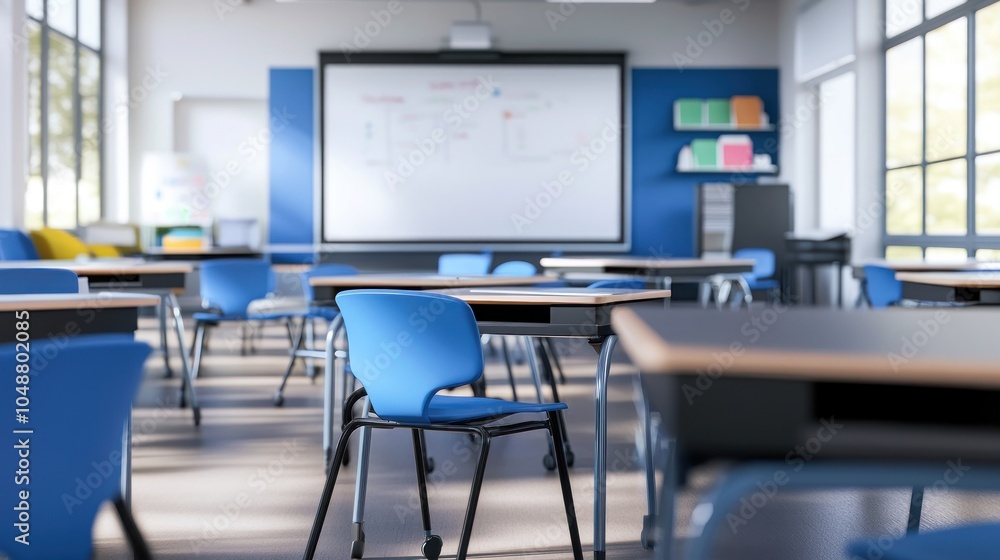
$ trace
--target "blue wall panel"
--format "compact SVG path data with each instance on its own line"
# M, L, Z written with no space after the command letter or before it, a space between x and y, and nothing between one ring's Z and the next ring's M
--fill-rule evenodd
M275 69L270 70L270 83L269 107L271 118L270 171L270 207L268 244L312 244L314 228L314 128L315 124L314 105L314 71L310 69ZM272 255L274 262L289 263L312 262L313 253Z
M761 97L773 124L779 117L779 77L777 69L633 69L632 74L632 181L633 195L632 254L656 257L693 257L694 245L694 212L695 186L705 182L738 182L752 180L756 175L724 173L693 174L676 172L677 157L682 147L695 138L719 137L720 132L673 131L673 102L679 98L726 98L736 95L756 95ZM777 165L778 132L751 132L755 153L770 153Z

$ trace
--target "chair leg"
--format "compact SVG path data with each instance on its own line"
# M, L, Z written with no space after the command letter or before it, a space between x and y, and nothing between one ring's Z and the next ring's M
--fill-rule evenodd
M551 339L547 338L542 339L544 345L548 348L551 360L554 364L559 377L559 384L566 384L566 379L556 349L555 345Z
M481 448L478 462L472 483L472 487L462 533L459 544L456 560L466 560L472 530L479 497L484 477L490 446L490 436L487 430L480 429L479 434L481 438ZM582 560L582 557L577 559Z
M502 351L507 370L509 381L513 396L514 401L518 400L515 381L512 369L512 365L510 351L506 336L500 336Z
M297 360L296 351L302 347L304 330L304 323L305 319L303 319L303 326L295 332L292 341L288 365L277 390L273 398L273 404L280 407L283 403L283 391L292 372L295 364ZM291 319L289 319L289 329L291 332Z
M324 487L307 543L307 547L302 560L312 560L315 555L323 525L327 515L340 467L350 438L354 431L359 428L358 424L352 422L346 428L339 441Z
M563 451L562 422L558 411L552 411L547 413L549 424L549 432L555 452L556 465L558 470L565 509L574 557L575 560L583 560L583 554L573 498L566 457Z
M443 546L443 542L440 536L432 534L426 479L426 468L428 459L426 452L426 441L422 430L412 429L412 436L419 494L424 538L421 547L421 552L426 560L438 560Z
M196 380L199 374L202 357L204 350L206 325L203 323L199 323L196 328L192 365L191 378Z
M123 498L119 497L114 500L114 505L123 527L128 542L133 552L133 558L136 560L147 560L151 559L151 553L130 511Z
M531 339L538 341L538 355L540 355L543 372L548 372L547 378L553 397L553 402L560 402L556 379L552 369L546 346L543 339ZM564 443L564 447L567 460L569 466L573 466L575 462L575 455L572 450L565 422L560 423L561 430L561 436ZM550 470L555 467L554 463L550 463ZM557 413L562 415L562 410Z
M160 336L160 343L163 356L165 369L164 378L171 378L173 374L170 364L169 355L169 347L167 339L168 325L168 316L171 312L167 298L163 297L157 309L158 313ZM183 344L180 349L179 353L183 353Z
M924 488L920 487L913 487L912 489L906 531L907 534L915 534L919 532L920 523L922 511L922 504L924 497Z

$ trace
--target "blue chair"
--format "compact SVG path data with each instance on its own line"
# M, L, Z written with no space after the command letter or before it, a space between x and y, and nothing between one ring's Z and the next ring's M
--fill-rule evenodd
M79 280L77 274L71 270L52 268L0 268L0 294L9 295L34 294L74 294L79 292Z
M750 291L766 291L772 299L780 292L780 284L775 277L776 271L776 256L772 250L760 248L746 248L738 250L733 253L733 258L754 260L755 262L752 272L742 274Z
M205 345L205 332L208 327L217 326L224 322L242 322L243 336L242 354L247 354L247 322L280 319L289 320L290 314L286 311L249 314L246 309L252 301L265 298L272 293L276 284L275 275L270 265L262 260L233 258L209 260L202 263L200 271L200 292L203 307L208 311L194 313L193 317L196 325L192 378L197 378Z
M444 254L439 257L437 274L445 276L474 276L487 275L490 270L492 262L492 252L464 254L459 253L451 254Z
M559 412L567 408L563 403L523 403L495 399L438 395L440 390L472 384L482 376L484 365L479 330L471 308L463 301L446 295L400 290L353 290L340 293L336 300L345 321L352 360L356 365L352 372L363 385L377 418L365 417L354 419L345 426L335 453L309 537L304 560L310 560L314 557L349 439L356 430L363 427L382 429L411 428L425 540L421 548L426 558L437 560L442 544L440 537L431 534L430 519L421 441L424 430L456 432L478 435L481 445L456 560L465 560L492 438L535 430L547 430L554 448L574 557L579 560L583 557L567 466L563 450ZM493 421L521 413L544 413L546 418L496 426ZM428 313L435 319L414 324L411 319Z
M29 236L23 232L15 229L0 229L0 260L8 261L13 260L39 260L39 256L35 247Z
M902 282L896 279L894 270L887 267L875 265L864 265L864 284L863 289L866 300L871 308L883 308L896 305L902 300Z
M5 523L0 551L12 560L35 559L85 560L92 558L92 529L97 512L105 501L112 500L136 559L150 559L149 550L121 494L122 433L143 374L143 365L151 350L147 344L134 341L131 335L84 335L56 343L42 337L31 341L30 378L22 384L14 369L20 349L11 344L0 346L0 363L8 364L10 388L27 387L30 400L28 422L18 427L33 430L31 434L8 434L6 447L13 457L21 443L29 440L30 482L19 480L12 471L3 486L13 515L27 517L30 524L29 547L15 541L23 533L15 522ZM31 509L20 513L17 507L21 501L29 503ZM20 492L29 492L27 499L19 499ZM37 361L44 356L45 366Z
M602 288L607 289L646 289L646 281L639 279L612 279L593 282L587 287L593 289L598 289Z
M537 268L531 263L524 261L508 261L496 266L492 272L493 275L502 276L525 277L537 275Z
M283 402L283 391L298 359L303 358L309 359L321 356L325 358L325 352L318 352L313 349L311 344L314 337L313 320L318 319L332 321L339 312L333 305L316 305L313 286L309 282L312 277L357 275L357 271L353 266L340 264L320 264L300 274L305 300L305 305L301 314L301 321L298 329L293 336L290 359L288 365L273 399L274 406L281 406ZM307 367L310 378L315 378L315 370Z
M852 543L848 550L852 557L873 558L870 554L877 553L880 560L983 560L996 558L1000 549L1000 524L992 523L981 523L961 526L944 530L910 534L899 540L891 541L891 546L883 547L880 541L868 541Z

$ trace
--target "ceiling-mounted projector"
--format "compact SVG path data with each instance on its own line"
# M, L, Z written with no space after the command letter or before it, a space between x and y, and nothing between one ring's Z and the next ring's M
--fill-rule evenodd
M457 50L487 50L491 48L491 24L480 21L453 22L451 26L449 48Z

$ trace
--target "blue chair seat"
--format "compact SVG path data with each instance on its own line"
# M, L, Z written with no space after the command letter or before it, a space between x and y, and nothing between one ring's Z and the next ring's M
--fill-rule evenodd
M567 405L563 403L528 403L481 397L465 397L441 395L436 395L431 398L426 414L432 423L446 423L466 422L500 417L520 413L542 413L567 409Z
M748 281L748 284L751 290L768 290L777 289L779 286L779 282L775 279L764 279L756 280Z
M951 529L915 534L894 542L892 546L886 550L882 550L877 543L868 541L852 543L849 548L850 553L860 558L869 558L870 549L876 548L881 560L984 560L997 558L1000 550L1000 524L993 523L961 526Z

